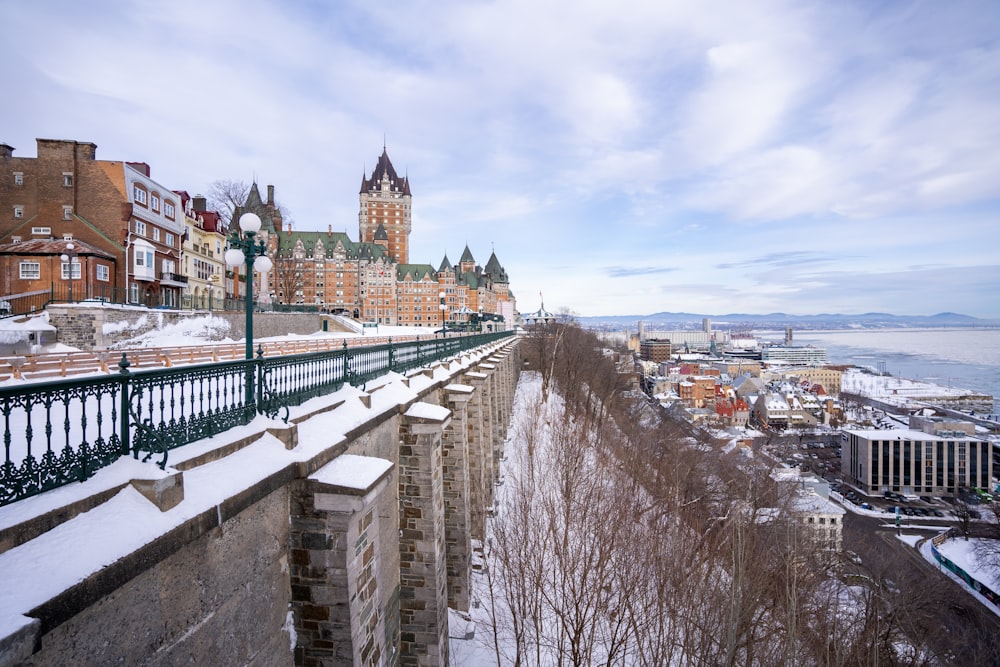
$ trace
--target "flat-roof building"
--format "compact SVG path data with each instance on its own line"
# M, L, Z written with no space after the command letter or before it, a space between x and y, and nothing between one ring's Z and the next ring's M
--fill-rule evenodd
M924 495L949 495L957 493L960 488L979 487L988 488L993 474L993 459L991 453L992 443L955 431L942 436L909 429L888 430L844 430L842 450L842 471L848 481L867 494L876 495L886 491Z

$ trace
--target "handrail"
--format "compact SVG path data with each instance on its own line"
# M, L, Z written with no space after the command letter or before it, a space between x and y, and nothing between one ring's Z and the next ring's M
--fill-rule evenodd
M349 347L346 338L339 349L267 358L261 352L256 359L200 364L131 372L127 353L122 354L117 374L0 387L0 419L3 432L4 459L0 469L0 506L76 481L83 481L122 456L146 453L144 460L163 453L158 465L165 467L169 450L250 422L259 413L275 416L284 408L339 390L345 383L358 387L388 372L403 372L509 337L513 332L493 332L420 341L392 342L363 347ZM246 382L253 382L253 403L247 404Z

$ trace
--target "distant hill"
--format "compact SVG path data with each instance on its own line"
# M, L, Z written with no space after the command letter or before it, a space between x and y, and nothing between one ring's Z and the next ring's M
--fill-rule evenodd
M686 313L661 312L645 315L577 317L580 324L589 328L612 329L635 329L641 320L647 328L662 329L700 329L705 318L710 318L714 329L733 329L743 326L756 330L771 330L791 327L802 330L838 329L923 328L956 327L1000 327L1000 321L981 319L966 315L948 312L927 316L912 316L883 313L868 313L853 315L832 314L794 315L783 313L751 314L747 313L732 313L717 315Z

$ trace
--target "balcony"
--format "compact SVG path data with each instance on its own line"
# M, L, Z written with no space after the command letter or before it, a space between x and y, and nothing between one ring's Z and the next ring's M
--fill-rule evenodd
M160 279L161 284L170 286L185 287L188 283L188 277L186 276L170 272L161 272Z

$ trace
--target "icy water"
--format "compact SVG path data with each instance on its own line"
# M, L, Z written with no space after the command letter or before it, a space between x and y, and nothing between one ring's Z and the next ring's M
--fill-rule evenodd
M883 369L894 376L988 393L994 397L994 413L1000 408L1000 329L900 329L886 330L794 331L794 345L813 345L826 348L829 363L853 364Z

